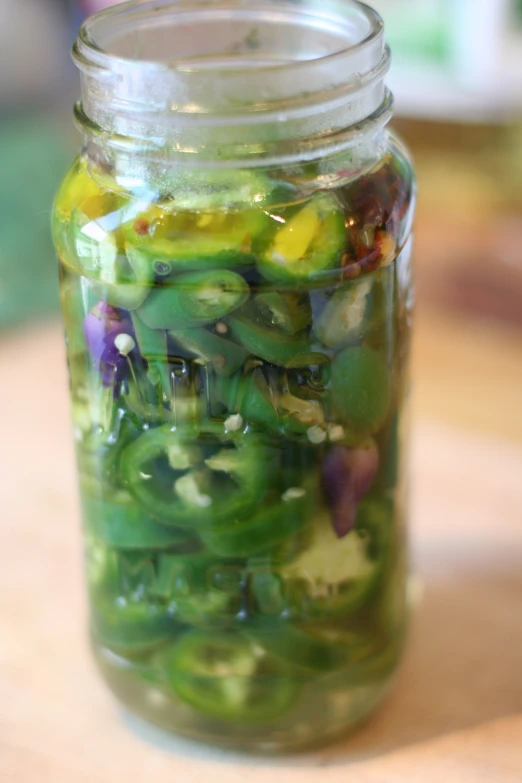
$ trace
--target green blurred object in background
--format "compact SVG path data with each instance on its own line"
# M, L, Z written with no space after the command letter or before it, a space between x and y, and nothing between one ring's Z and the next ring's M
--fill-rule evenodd
M371 0L369 4L373 6L382 14L386 24L388 39L393 55L400 60L406 59L409 64L416 61L447 65L452 56L452 27L451 0L428 0L413 3L408 0Z
M14 325L28 319L37 318L56 312L59 307L57 263L51 237L50 219L51 207L58 184L71 159L71 152L74 148L73 138L69 146L63 134L64 121L42 117L38 115L20 114L15 118L0 119L0 211L2 228L0 232L0 328Z

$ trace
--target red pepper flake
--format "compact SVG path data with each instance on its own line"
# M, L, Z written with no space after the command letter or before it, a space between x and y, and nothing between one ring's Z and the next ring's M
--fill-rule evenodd
M358 169L357 168L353 168L351 169L344 169L336 173L339 178L343 178L352 177L358 173Z
M361 266L365 273L376 271L380 267L382 258L382 253L376 258L374 258L361 262Z
M361 274L361 265L358 263L353 263L344 268L343 273L344 278L349 279L354 279Z
M134 223L133 227L135 232L140 236L144 236L148 234L150 229L150 225L149 221L143 218L138 218Z
M366 246L359 245L356 249L356 253L357 261L365 264L370 263L376 259L380 260L382 253L381 247L377 246L370 250Z

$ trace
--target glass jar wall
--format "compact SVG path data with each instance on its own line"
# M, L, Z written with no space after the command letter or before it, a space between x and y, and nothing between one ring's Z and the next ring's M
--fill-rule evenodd
M386 129L391 101L382 84L388 58L378 17L357 3L345 2L331 30L326 23L334 5L280 3L213 3L190 9L182 3L127 4L95 17L81 33L75 56L83 72L83 99L76 112L87 143L59 189L54 214L79 469L93 648L104 677L124 706L159 726L191 738L254 750L281 751L332 738L365 717L383 697L396 667L404 637L406 580L404 438L411 308L411 232L415 185L407 153ZM166 66L165 19L175 38L189 13L194 23L193 50ZM368 66L368 78L331 86L331 59L355 57ZM221 20L238 44L210 50L209 27ZM298 29L292 61L280 47L285 26ZM160 82L144 105L151 69ZM157 42L156 61L135 58ZM314 101L304 89L303 75L313 76ZM280 83L270 95L261 87L280 75ZM187 92L187 73L202 89Z

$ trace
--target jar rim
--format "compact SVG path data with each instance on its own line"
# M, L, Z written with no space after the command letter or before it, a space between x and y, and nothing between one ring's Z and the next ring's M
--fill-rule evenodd
M167 66L158 59L140 59L117 54L106 49L96 41L97 27L101 33L107 23L116 25L119 19L125 23L125 17L129 15L126 26L131 28L133 11L138 22L140 16L145 17L147 13L153 16L161 11L177 14L188 13L209 14L219 5L237 13L246 10L250 7L262 10L271 6L274 2L256 2L256 0L232 0L228 3L217 0L205 0L199 7L191 0L129 0L111 6L88 17L81 26L73 48L73 58L78 67L82 70L93 68L108 70L116 65L140 68L161 73L166 70L186 72L202 72L189 60L170 60ZM368 33L360 40L323 55L281 63L256 64L256 72L265 71L273 74L290 69L305 69L312 64L331 63L341 59L347 54L354 54L366 48L384 35L384 24L381 16L375 9L360 0L335 0L331 5L335 6L345 13L356 10L369 25ZM278 7L299 12L294 1L278 0ZM328 0L317 0L318 6L324 7ZM213 75L221 69L212 69ZM226 68L223 73L228 73L230 69ZM307 6L311 7L312 3L308 1Z

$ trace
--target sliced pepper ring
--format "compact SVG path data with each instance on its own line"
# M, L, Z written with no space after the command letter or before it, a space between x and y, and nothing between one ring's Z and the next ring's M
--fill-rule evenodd
M233 524L238 515L248 514L261 500L277 467L273 450L265 446L259 437L251 432L228 432L225 423L208 422L200 428L189 426L176 428L166 425L145 432L122 453L121 470L129 491L145 511L164 524L190 529L197 529L229 522Z
M239 631L227 633L206 633L199 631L190 631L158 659L165 672L169 685L180 699L202 713L216 719L239 723L257 724L273 720L285 714L295 703L298 693L298 683L289 676L289 670L281 660L271 655Z
M93 595L92 599L91 618L92 629L96 637L106 646L119 652L128 654L144 652L154 648L175 636L179 628L169 612L165 608L143 601L133 601L124 599L120 597L110 600L106 597Z
M248 357L248 353L243 347L232 341L224 338L204 328L192 328L188 329L179 329L168 333L182 349L194 354L210 364L218 375L229 376L235 373L245 362Z
M141 354L146 360L148 365L148 376L154 386L154 380L159 379L163 393L169 400L172 394L172 388L168 361L167 342L167 334L166 330L160 330L152 329L145 324L136 313L131 313L132 323Z
M314 325L314 332L325 346L332 347L337 349L362 342L369 329L372 293L375 285L374 278L367 276L344 283L338 288L328 302Z
M278 217L283 223L278 229L272 242L260 259L258 264L261 274L269 280L277 282L304 283L329 270L338 268L346 239L345 219L343 214L333 197L325 193L319 193L314 196L296 213L294 208L290 208L289 215L285 214L288 210L282 209Z
M380 583L388 558L393 512L392 508L372 500L363 500L359 507L356 529L340 541L335 534L328 516L320 516L314 523L315 528L309 548L294 560L273 572L274 579L279 581L278 596L273 608L275 614L300 620L345 616L361 607ZM262 591L261 600L265 600L266 586L260 583ZM271 590L277 590L274 582Z
M244 304L249 295L249 286L241 276L231 270L215 270L206 272L197 272L179 275L170 285L155 289L138 312L143 322L151 328L172 330L205 325L216 321Z
M152 268L169 267L173 273L200 270L226 269L254 262L251 252L252 240L262 231L267 219L263 211L257 206L248 210L213 209L204 204L197 212L186 209L175 211L178 205L175 199L172 207L153 205L121 226L127 249L131 248ZM224 189L222 199L226 205L226 193Z
M304 528L314 514L316 499L312 486L306 487L292 487L283 493L279 501L272 503L246 518L237 518L223 529L218 527L200 532L202 540L213 553L222 557L250 557L263 552L268 552L278 545Z
M245 377L236 377L229 382L225 380L216 386L216 392L221 401L229 410L238 411L246 422L280 433L303 433L313 427L322 426L325 421L325 413L321 401L317 399L308 399L296 396L289 391L281 391L281 388L274 388L266 371L258 367Z
M130 551L120 552L101 543L87 527L86 544L86 560L89 579L92 631L101 644L122 655L130 655L146 653L179 634L180 628L168 606L163 602L149 599L148 592L154 583L155 568L153 554L143 551Z
M85 520L90 529L107 545L123 550L160 549L165 549L187 541L187 532L162 525L144 513L127 492L121 492L111 498L103 499L83 495L82 506Z
M91 198L84 206L85 212L74 209L71 215L69 230L71 237L71 245L77 265L77 271L89 274L94 289L101 298L110 305L130 310L140 307L149 293L154 280L154 272L147 260L135 253L132 247L125 251L120 235L120 224L129 209L122 198L116 202L114 194ZM108 211L111 206L117 207L112 211Z
M196 627L214 629L236 623L246 610L246 580L243 566L235 561L224 562L206 551L193 554L183 554L162 553L158 559L155 578L149 592L154 597L166 602L174 617L179 621Z
M251 638L253 642L259 644L273 655L293 665L318 674L339 669L346 665L349 659L349 650L347 644L343 643L343 639L330 639L317 633L310 633L286 622L266 623L260 622L245 627L245 633Z
M227 319L233 337L253 355L275 365L284 366L291 362L297 367L301 359L301 366L306 366L309 362L311 350L307 332L290 335L273 327L260 324L243 314L236 313Z
M263 320L270 326L278 328L286 334L294 335L312 324L312 309L308 295L301 295L289 292L268 291L255 296L254 303Z

